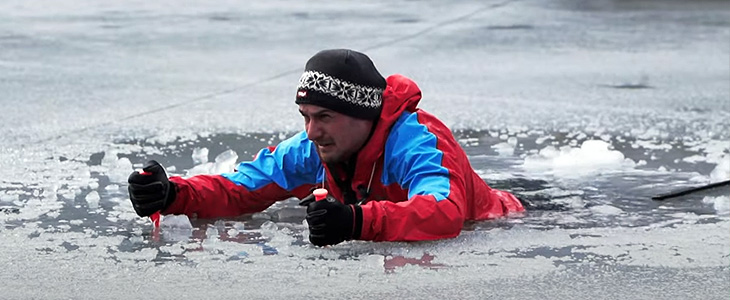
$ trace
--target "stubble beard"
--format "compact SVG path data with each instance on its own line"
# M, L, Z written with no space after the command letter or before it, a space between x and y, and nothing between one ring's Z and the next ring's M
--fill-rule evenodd
M334 164L341 163L342 159L341 154L333 153L331 152L324 155L322 154L318 148L317 147L317 152L319 157L321 161L327 164Z

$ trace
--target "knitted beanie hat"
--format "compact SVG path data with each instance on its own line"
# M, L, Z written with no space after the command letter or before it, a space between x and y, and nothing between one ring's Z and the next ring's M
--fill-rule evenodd
M382 95L386 85L386 81L378 71L369 57L362 53L346 49L334 49L330 50L324 50L316 54L306 63L305 70L299 81L297 88L296 104L311 104L323 107L356 118L374 120L379 118L382 105Z

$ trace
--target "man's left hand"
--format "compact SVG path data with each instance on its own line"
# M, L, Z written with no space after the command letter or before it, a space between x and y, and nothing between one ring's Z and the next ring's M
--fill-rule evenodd
M358 206L354 205L345 205L331 196L319 201L310 201L307 207L307 212L306 219L310 230L309 239L312 244L319 246L334 245L346 240L356 238L354 229L357 210L362 209ZM305 203L307 197L301 202Z

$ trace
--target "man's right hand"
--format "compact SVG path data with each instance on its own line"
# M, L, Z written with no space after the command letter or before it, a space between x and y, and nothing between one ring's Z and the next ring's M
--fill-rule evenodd
M143 168L143 173L135 171L128 177L128 189L131 202L136 213L141 217L149 216L158 211L162 211L168 207L175 200L176 194L176 188L174 183L170 182L162 165L152 160L147 162Z

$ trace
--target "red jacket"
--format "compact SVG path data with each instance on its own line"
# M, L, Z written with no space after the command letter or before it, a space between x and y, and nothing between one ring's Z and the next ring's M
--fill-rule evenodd
M218 175L200 175L185 179L178 177L171 178L178 188L176 200L163 213L195 215L201 218L226 217L262 211L275 202L292 197L302 198L309 194L312 188L324 185L335 198L346 203L360 202L362 210L362 225L359 239L379 241L414 241L456 237L460 232L465 220L481 220L504 216L509 213L524 211L523 206L512 194L490 188L472 169L467 156L447 127L435 117L417 107L422 92L412 80L400 75L388 77L381 115L370 139L357 155L353 174L350 181L350 190L346 193L336 182L331 170L319 160L314 144L308 140L305 131L275 146L263 149L253 161L240 163L236 172Z

